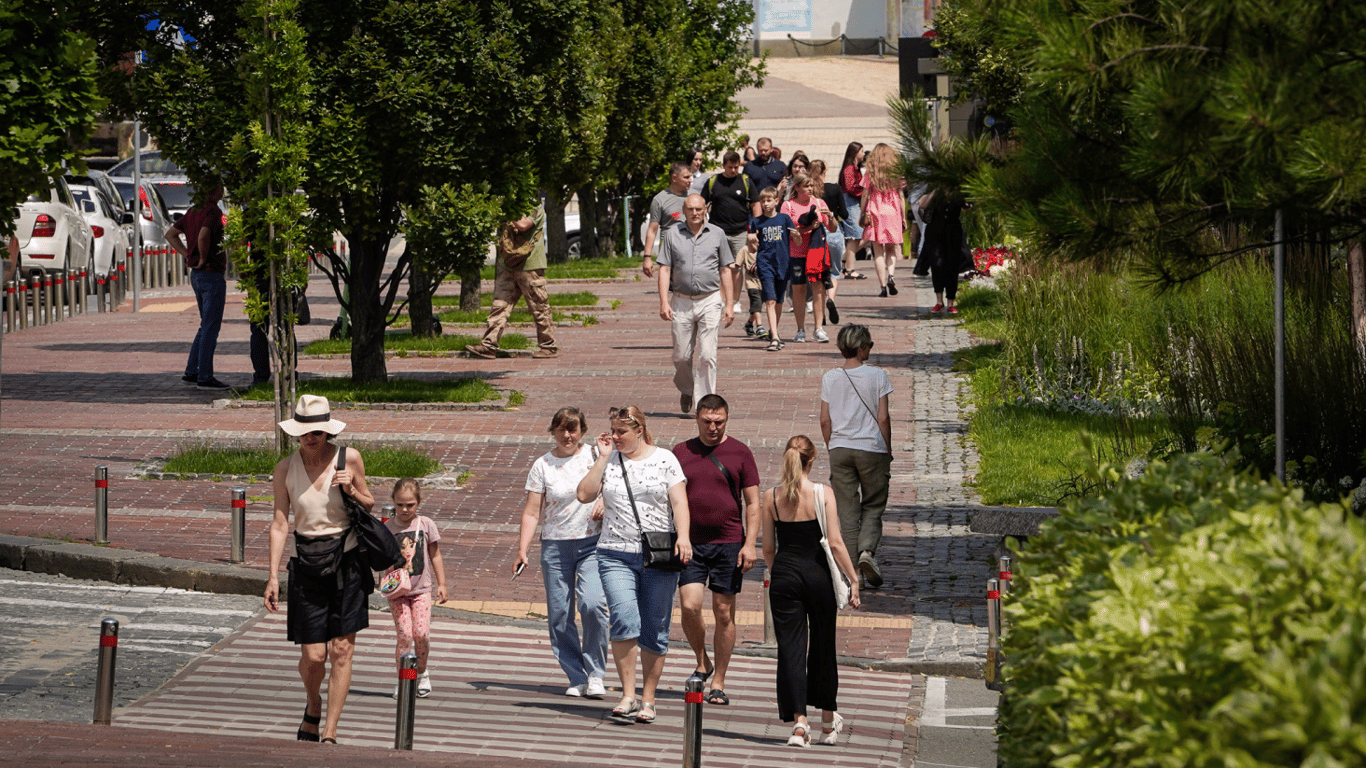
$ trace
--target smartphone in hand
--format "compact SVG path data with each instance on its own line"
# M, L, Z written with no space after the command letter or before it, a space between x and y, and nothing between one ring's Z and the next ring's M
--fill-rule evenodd
M514 572L513 578L514 580L521 574L525 567L527 563L523 562L518 564Z

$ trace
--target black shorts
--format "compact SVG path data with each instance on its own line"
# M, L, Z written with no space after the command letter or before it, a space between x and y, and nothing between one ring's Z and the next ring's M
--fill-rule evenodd
M325 643L334 638L349 635L368 627L369 615L367 596L368 591L373 591L373 574L360 563L355 549L345 554L342 571L342 586L338 588L336 575L319 578L302 575L295 567L295 560L291 558L289 566L290 575L287 590L287 639L297 644Z
M743 543L715 543L713 544L697 544L693 546L692 558L685 567L680 576L679 586L695 583L708 584L711 591L721 594L732 595L740 593L744 573L737 564Z

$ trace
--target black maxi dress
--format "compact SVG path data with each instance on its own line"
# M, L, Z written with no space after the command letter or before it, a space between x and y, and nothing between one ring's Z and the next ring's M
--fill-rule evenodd
M817 519L787 523L778 518L775 502L774 515L777 552L770 574L770 602L778 648L777 695L780 720L793 722L797 715L807 715L808 707L829 711L837 711L836 598L826 557L820 545L821 527Z

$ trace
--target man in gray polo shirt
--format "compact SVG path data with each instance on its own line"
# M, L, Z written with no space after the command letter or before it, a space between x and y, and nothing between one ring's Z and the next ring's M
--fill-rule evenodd
M732 303L734 258L726 237L720 228L707 222L706 203L700 195L693 194L686 197L683 207L684 222L664 229L657 263L661 318L672 323L674 382L680 393L680 409L687 416L697 399L716 392L717 350L721 321L729 328L735 318Z

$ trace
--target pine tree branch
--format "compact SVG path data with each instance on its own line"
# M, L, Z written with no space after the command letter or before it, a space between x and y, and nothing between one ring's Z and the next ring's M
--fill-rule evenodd
M1135 19L1163 29L1167 28L1166 24L1132 13L1123 13L1114 15L1100 19L1091 24L1089 30L1093 31L1099 26L1108 22L1120 19Z
M1132 50L1117 58L1101 66L1102 69L1107 69L1115 66L1136 55L1166 50L1182 50L1209 53L1225 54L1224 50L1200 46L1180 44L1166 44L1162 45L1152 46Z

